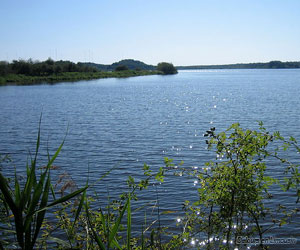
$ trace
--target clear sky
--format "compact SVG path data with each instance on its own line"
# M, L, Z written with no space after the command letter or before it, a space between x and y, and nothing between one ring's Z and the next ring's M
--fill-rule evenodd
M124 59L129 58L140 60L150 64L156 64L162 61L171 62L176 65L197 65L257 62L266 62L271 60L292 61L300 61L300 0L48 0L0 0L0 60L27 59L44 60L51 56L54 60L89 61L108 64Z

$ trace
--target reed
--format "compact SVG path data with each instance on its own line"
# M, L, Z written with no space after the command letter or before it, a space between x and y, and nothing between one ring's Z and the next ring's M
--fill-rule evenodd
M86 186L78 190L53 201L49 203L49 194L53 188L51 184L50 168L60 152L65 141L63 141L53 156L48 158L48 162L46 167L39 176L36 174L37 166L37 161L40 144L40 130L41 120L40 120L34 157L31 161L30 165L27 163L26 170L27 176L25 184L22 188L16 175L14 179L14 188L11 188L7 178L3 176L0 171L0 189L3 195L3 202L9 209L14 219L14 226L17 239L20 248L27 250L33 249L39 234L47 209L67 201L85 191L88 187Z

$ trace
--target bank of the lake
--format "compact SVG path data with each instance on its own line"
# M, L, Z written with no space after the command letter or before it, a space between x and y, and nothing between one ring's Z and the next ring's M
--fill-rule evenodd
M89 80L105 78L122 78L138 76L153 75L158 75L163 73L159 71L141 70L125 70L123 71L99 72L65 72L56 74L52 74L47 76L30 76L22 74L9 74L4 76L0 76L0 85L31 85L45 83L71 82L74 82L84 80Z

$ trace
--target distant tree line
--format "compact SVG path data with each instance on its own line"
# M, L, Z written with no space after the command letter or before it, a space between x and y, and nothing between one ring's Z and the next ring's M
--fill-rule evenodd
M275 69L294 68L300 68L300 61L294 62L289 62L273 61L269 61L271 62L263 63L244 63L238 64L218 65L204 65L184 66L178 66L175 68L180 69Z
M44 77L57 75L61 73L72 72L86 72L121 71L126 71L130 70L137 71L152 71L156 70L163 74L176 74L177 72L176 68L171 63L161 62L157 66L149 65L137 60L129 59L119 61L110 65L105 65L93 63L86 63L80 62L76 63L69 61L62 61L64 60L57 61L50 58L44 61L33 61L32 59L26 60L14 60L10 63L5 61L0 61L0 76L3 77L10 75L21 75L35 77Z
M155 70L156 68L155 66L146 64L143 62L137 60L129 59L125 59L120 61L109 65L103 64L98 64L89 62L81 63L85 65L94 67L102 71L118 71L124 66L126 66L128 70Z
M20 74L30 76L48 76L53 74L57 74L65 72L98 72L98 69L94 67L85 65L81 63L75 63L68 61L55 61L49 58L45 61L40 62L38 61L34 61L30 59L28 60L14 60L10 63L5 61L0 61L0 76L4 76L10 74Z
M129 68L125 65L118 65L115 69L115 71L122 71L129 70Z

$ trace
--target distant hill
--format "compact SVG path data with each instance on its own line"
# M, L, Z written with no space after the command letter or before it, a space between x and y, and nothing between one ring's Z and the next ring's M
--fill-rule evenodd
M155 70L156 68L155 66L146 64L143 62L136 60L130 59L127 59L116 62L110 65L101 64L91 63L90 62L84 63L78 63L85 66L87 66L92 67L102 71L113 71L119 66L125 66L130 69L133 70Z
M241 63L237 64L219 65L204 65L184 66L176 66L176 68L180 70L195 69L273 69L294 68L300 68L300 61L292 62L271 61L270 62L264 63Z

